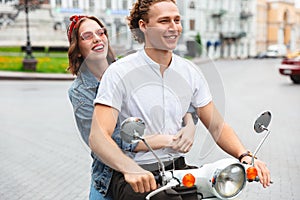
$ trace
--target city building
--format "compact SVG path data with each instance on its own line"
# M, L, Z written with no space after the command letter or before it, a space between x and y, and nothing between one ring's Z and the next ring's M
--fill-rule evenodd
M257 31L256 38L256 52L265 52L270 45L285 45L289 51L294 51L300 48L300 9L295 6L295 2L292 0L257 0L256 30Z
M66 1L58 0L50 0L50 3L53 16L57 19L58 23L60 22L65 25L69 22L68 19L73 14L87 14L94 15L100 18L105 24L109 34L111 43L118 54L126 54L127 51L133 48L134 43L131 38L131 34L126 22L126 18L129 14L129 10L135 0L71 0Z
M268 9L267 14L268 12L267 21L267 38L266 45L279 44L284 44L289 50L293 51L299 47L300 29L299 25L300 23L299 19L300 15L299 9L296 9L293 0L275 0L271 1L268 1L267 7Z
M244 58L255 53L255 33L253 15L255 11L255 1L253 0L198 0L179 0L177 2L183 16L183 25L186 38L193 40L198 33L201 35L204 53L210 57L216 58L220 57L227 58Z
M257 53L261 53L266 51L267 47L267 39L268 41L267 35L268 27L267 29L268 23L268 7L267 0L257 0L257 11L255 16L256 24L256 47Z
M294 0L176 0L182 16L183 34L178 46L176 52L182 55L201 56L208 56L212 58L242 58L253 57L259 52L264 52L269 45L278 44L285 44L289 50L293 51L300 48L300 9L295 7ZM126 54L126 51L134 49L141 46L132 40L126 21L130 9L135 0L28 0L29 4L44 9L48 9L53 22L54 29L65 29L69 21L69 17L73 14L88 14L97 16L104 22L107 27L110 37L111 43L119 54ZM24 5L25 0L0 0L0 5ZM1 8L0 11L0 16L6 16L5 20L0 17L0 28L1 26L1 20L9 24L9 20L13 20L18 15L8 14L6 7L3 12L7 12L1 15Z
M200 0L178 0L177 2L183 17L183 23L185 40L194 40L197 34L201 34L202 44L202 48L205 49L204 53L210 57L215 58L221 57L224 58L242 58L253 57L259 52L266 52L268 45L285 45L289 51L294 51L300 48L300 9L295 7L295 0Z

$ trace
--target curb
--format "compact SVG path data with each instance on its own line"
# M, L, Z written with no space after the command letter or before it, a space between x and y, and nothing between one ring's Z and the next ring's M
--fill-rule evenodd
M0 80L39 80L58 81L70 81L74 80L76 76L75 76L71 74L50 73L46 73L26 72L20 72L4 71L0 71ZM212 60L213 59L205 58L196 58L192 60L192 61L197 64L203 64L208 62Z
M206 57L201 58L203 57L198 57L193 59L192 58L192 62L194 62L196 64L203 64L214 61L217 59L213 59Z
M74 80L75 78L76 77L70 74L66 74L44 73L40 73L22 72L16 72L0 71L0 80L51 80L55 81L60 80L66 80L64 81Z

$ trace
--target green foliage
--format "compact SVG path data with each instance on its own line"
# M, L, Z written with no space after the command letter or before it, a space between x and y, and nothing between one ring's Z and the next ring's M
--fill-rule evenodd
M195 37L196 42L201 45L202 45L201 37L199 31Z
M66 70L68 66L68 60L67 53L52 52L50 53L37 53L33 52L33 55L38 62L36 68L36 72L49 73L68 73ZM0 47L0 70L11 71L24 71L23 68L23 60L25 57L27 55L23 52L21 52L20 47Z
M38 63L37 66L37 72L52 73L67 73L66 68L67 70L68 65L68 61L67 57L63 58L61 57L39 57L41 58L37 58Z
M0 47L0 52L20 52L20 47Z
M204 51L202 49L203 47L200 32L199 34L199 31L195 37L195 41L198 43L197 48L199 55L202 55L202 51Z

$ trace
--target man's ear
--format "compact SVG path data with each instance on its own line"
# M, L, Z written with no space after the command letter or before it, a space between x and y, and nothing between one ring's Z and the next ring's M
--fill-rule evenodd
M139 21L139 27L141 31L145 33L146 29L146 24L141 18Z

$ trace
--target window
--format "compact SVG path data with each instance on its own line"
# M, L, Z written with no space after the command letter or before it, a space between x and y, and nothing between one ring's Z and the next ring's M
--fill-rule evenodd
M106 7L107 9L111 9L112 7L111 0L106 0Z
M195 9L195 5L194 1L191 1L189 7L191 9Z
M78 0L73 0L73 7L75 8L79 8L79 4Z
M122 3L122 9L125 10L127 9L127 0L123 0Z
M213 31L219 31L218 28L219 27L217 22L215 21L213 21Z
M56 0L56 6L61 7L62 5L62 4L61 0Z
M4 3L16 3L12 0L5 0ZM3 1L0 1L0 4L2 2L3 4Z
M207 4L206 7L208 10L212 8L210 8L211 2L210 0L209 0L205 3Z
M195 20L193 19L192 18L189 22L190 26L190 30L195 30Z
M89 0L89 7L92 9L96 8L95 7L95 0Z

